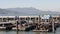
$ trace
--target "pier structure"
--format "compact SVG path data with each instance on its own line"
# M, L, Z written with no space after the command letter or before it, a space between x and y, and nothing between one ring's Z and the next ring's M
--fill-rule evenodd
M16 28L16 23L18 24L18 26L17 26L19 30L25 30L26 28L29 28L30 26L33 25L35 29L35 27L37 28L38 27L39 28L41 25L45 25L46 26L46 24L51 25L50 23L52 23L52 21L50 17L49 19L42 19L40 15L39 16L18 16L17 20L18 19L18 23L16 22L16 16L0 16L0 28L2 26L6 28L7 27L6 24L10 24L10 26L13 26L13 28L12 28L13 30L17 30L17 28ZM54 23L57 23L60 24L60 16L52 16L53 19L54 19ZM21 21L24 21L25 22L26 21L27 23L21 25ZM47 31L47 30L43 30L43 31ZM38 23L38 25L36 25ZM28 26L26 24L28 24ZM11 24L13 24L11 25ZM24 25L22 26L22 25ZM32 24L31 24L32 23ZM19 25L20 24L20 25ZM26 25L26 26L25 25ZM35 26L36 25L36 26ZM6 26L6 27L5 26ZM44 28L44 27L43 27ZM41 29L41 28L40 28Z
M26 20L27 22L28 18L29 17L29 21L32 22L30 21L39 22L45 22L45 20L44 20L40 17L42 16L19 16L19 21L24 20ZM15 21L15 16L0 16L0 22L6 22L11 21ZM60 16L52 16L53 19L57 21L60 21ZM46 21L48 22L50 22L50 20L48 18ZM39 20L40 20L41 21L39 21Z
M19 16L18 20L19 18L19 22L22 20L24 20L28 22L29 19L30 24L31 22L38 23L49 23L50 21L50 19L45 19L47 20L42 19L41 16ZM0 16L0 24L3 24L3 22L6 23L4 22L8 23L7 22L15 23L16 21L15 20L15 16ZM60 16L52 16L52 17L55 21L55 23L59 23L60 21ZM28 18L28 17L29 17L30 18Z

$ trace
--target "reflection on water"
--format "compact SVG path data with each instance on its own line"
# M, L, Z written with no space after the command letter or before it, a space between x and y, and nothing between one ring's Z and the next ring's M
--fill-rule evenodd
M60 32L58 33L53 33L49 32L51 33L45 32L30 32L18 31L19 32L15 31L0 31L0 34L59 34Z
M0 34L60 34L60 29L59 27L55 33L49 32L35 32L29 31L31 32L20 31L16 32L18 31L0 31Z
M49 32L51 33L48 32L35 32L35 34L56 34L54 33Z
M54 33L49 32L51 33L48 32L19 32L16 34L56 34Z
M35 34L47 34L47 32L35 32Z

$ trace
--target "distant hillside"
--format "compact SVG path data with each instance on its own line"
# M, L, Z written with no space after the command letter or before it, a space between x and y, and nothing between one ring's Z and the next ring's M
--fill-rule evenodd
M3 15L8 14L14 15L12 14L17 15L42 15L46 14L55 15L59 15L60 13L60 12L56 12L50 11L44 11L33 8L10 8L6 9L0 9L0 14L5 14Z

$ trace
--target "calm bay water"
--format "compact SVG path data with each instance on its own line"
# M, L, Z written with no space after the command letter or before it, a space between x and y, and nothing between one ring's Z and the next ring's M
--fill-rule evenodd
M49 32L34 32L30 31L30 32L18 31L19 32L17 33L17 31L0 31L0 34L55 34L60 34L60 29L59 27L55 33Z

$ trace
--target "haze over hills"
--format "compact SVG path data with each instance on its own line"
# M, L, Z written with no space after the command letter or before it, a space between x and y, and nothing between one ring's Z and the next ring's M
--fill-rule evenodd
M0 9L0 15L42 15L46 14L51 15L59 15L60 13L60 12L48 11L39 10L34 8L10 8L6 9Z

